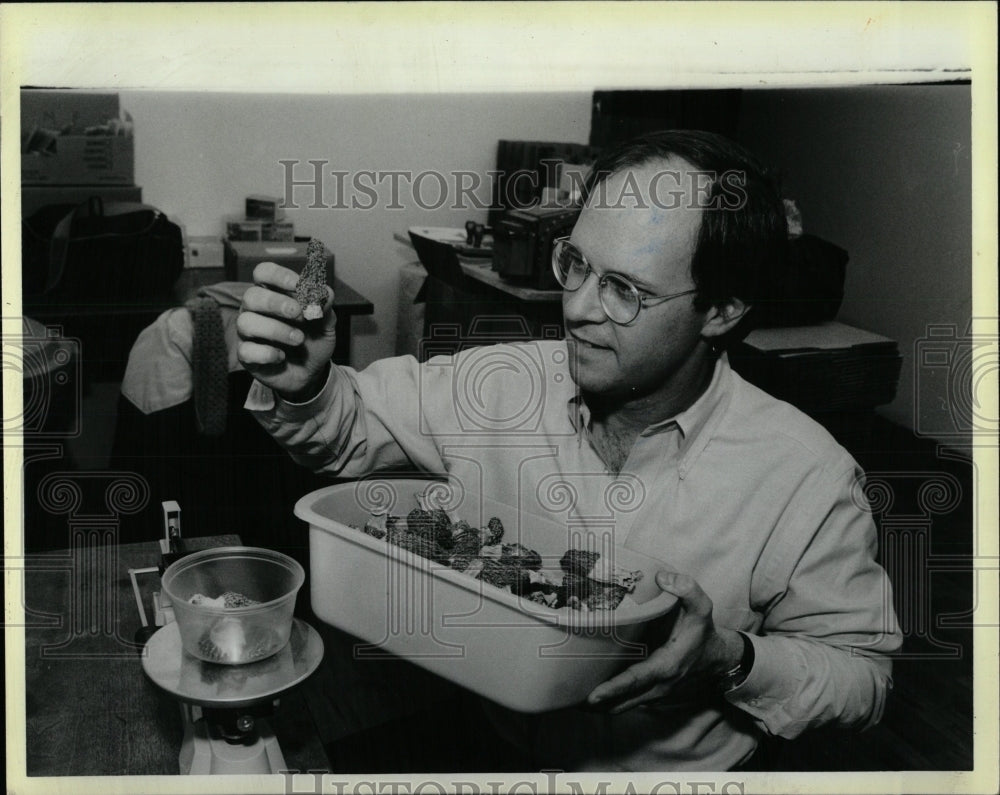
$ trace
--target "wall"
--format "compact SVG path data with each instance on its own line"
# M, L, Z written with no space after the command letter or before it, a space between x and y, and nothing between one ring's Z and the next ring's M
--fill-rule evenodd
M939 374L915 367L915 345L926 336L928 324L953 324L962 335L971 320L971 187L970 138L971 98L968 85L887 87L743 92L740 139L783 172L785 195L796 199L802 211L805 230L838 244L851 254L839 320L896 339L904 358L897 397L880 412L906 427L945 428L954 405Z
M839 320L897 339L904 357L897 398L880 410L892 420L910 426L942 427L952 406L943 382L915 369L915 346L930 324L954 324L963 333L971 316L971 239L970 88L944 85L744 91L739 138L782 170L787 194L799 201L807 230L847 248L851 258ZM587 142L590 120L590 92L546 94L339 96L139 92L122 92L122 106L133 114L136 126L136 176L146 200L181 220L189 235L218 234L223 216L240 213L246 193L283 194L285 171L278 160L301 159L296 180L310 175L309 159L329 160L328 169L472 171L484 175L493 167L497 138L516 138ZM374 319L355 319L354 360L360 367L394 352L399 267L413 255L391 237L411 225L461 226L469 218L484 220L485 210L421 209L404 189L401 209L388 209L389 190L382 184L376 210L289 209L298 233L319 236L336 252L338 274L376 304ZM335 183L326 182L322 201L335 204ZM298 188L295 201L308 204L313 191ZM435 182L426 182L427 201L436 199Z
M497 139L506 138L587 143L590 123L590 92L540 94L344 96L191 93L123 91L120 104L134 116L136 134L136 182L144 188L144 199L178 220L190 235L219 235L224 216L242 213L244 196L253 193L283 196L286 172L279 160L296 159L304 163L291 173L297 181L313 176L307 160L328 160L327 170L409 170L417 173L432 169L448 175L459 170L485 175L495 164ZM295 189L294 200L302 207L286 211L299 234L320 237L335 253L337 274L375 304L375 317L354 319L353 362L360 367L394 352L399 267L415 256L392 238L412 225L461 226L470 219L485 221L485 209L422 209L401 179L400 209L391 209L392 195L388 179L378 186L377 208L366 210L310 208L316 194L311 187ZM429 177L421 183L424 206L437 203L438 182ZM320 204L338 205L336 179L325 180ZM369 203L364 193L345 191L344 199ZM475 195L489 204L488 182ZM456 179L448 177L450 195Z

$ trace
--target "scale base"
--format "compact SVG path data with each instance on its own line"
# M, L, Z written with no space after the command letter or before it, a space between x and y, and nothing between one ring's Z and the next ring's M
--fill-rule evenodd
M254 725L254 736L247 741L235 743L227 741L213 724L206 719L200 706L182 703L181 709L184 726L184 735L179 756L180 773L184 775L277 774L288 770L276 738L266 719L258 718Z

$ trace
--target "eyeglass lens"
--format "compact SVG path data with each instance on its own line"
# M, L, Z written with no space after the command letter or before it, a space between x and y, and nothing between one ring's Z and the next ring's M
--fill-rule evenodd
M633 285L615 274L605 274L599 278L599 296L603 309L610 319L619 323L628 323L636 317L640 308L639 296ZM567 241L560 241L553 252L557 278L565 290L574 291L581 287L592 268L579 250Z

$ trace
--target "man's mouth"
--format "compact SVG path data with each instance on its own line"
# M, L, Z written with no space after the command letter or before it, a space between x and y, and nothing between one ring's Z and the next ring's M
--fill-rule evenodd
M610 346L602 345L597 343L583 338L571 332L570 337L572 341L582 348L601 350L608 350Z

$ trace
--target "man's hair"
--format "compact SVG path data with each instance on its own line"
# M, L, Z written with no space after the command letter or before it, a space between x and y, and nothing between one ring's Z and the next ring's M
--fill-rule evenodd
M695 306L701 312L735 297L754 307L750 315L768 315L784 263L788 232L783 201L776 181L771 172L743 147L720 135L704 131L668 130L644 135L604 151L597 159L585 183L584 201L611 175L630 168L673 157L683 159L708 176L710 187L708 195L698 194L703 213L691 266L692 276L696 287ZM738 339L750 328L749 322L740 324Z

